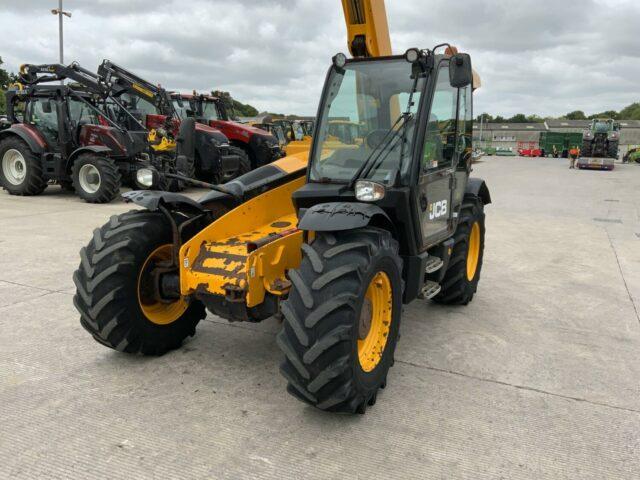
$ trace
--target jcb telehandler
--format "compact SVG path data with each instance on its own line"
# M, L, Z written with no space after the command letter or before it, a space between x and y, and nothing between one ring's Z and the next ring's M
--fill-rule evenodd
M410 49L403 55L391 55L383 1L344 1L353 59L337 54L328 72L318 110L315 133L309 158L290 156L253 171L212 191L197 201L178 194L144 191L125 194L128 200L145 208L116 216L98 230L81 254L81 263L73 278L78 289L73 301L81 315L81 323L102 345L129 353L160 354L177 347L191 334L208 310L229 320L257 322L281 313L285 321L276 341L285 355L281 370L288 383L288 391L299 399L327 412L363 412L376 401L379 388L385 388L399 333L403 304L429 297L442 304L468 304L476 292L482 265L485 233L484 206L492 201L484 181L471 178L472 94L475 83L469 55L447 48L446 53L437 53L443 46L428 50ZM353 144L327 143L329 121L346 117L361 125L359 142ZM350 14L353 3L367 6L361 19Z

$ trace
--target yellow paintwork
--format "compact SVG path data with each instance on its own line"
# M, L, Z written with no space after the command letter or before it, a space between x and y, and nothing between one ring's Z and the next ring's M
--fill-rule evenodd
M366 291L365 297L365 301L370 308L370 325L365 339L358 339L357 343L359 362L363 371L370 372L376 368L382 358L384 352L392 321L392 291L391 282L386 273L379 271L372 279Z
M384 0L342 0L342 4L347 28L347 37L349 49L352 54L351 48L353 40L358 36L364 35L367 49L368 56L375 57L392 55L391 43Z
M199 288L212 294L225 296L229 290L237 291L240 298L245 298L248 308L259 304L264 300L265 292L281 294L288 290L285 271L299 266L301 255L302 232L297 230L297 217L291 197L293 192L305 184L305 177L300 177L249 200L222 216L182 246L180 252L180 273L181 291L183 295L191 295ZM274 163L287 171L295 171L294 167L306 166L306 161L295 157L286 157ZM276 235L284 236L253 251L248 251L249 244ZM274 286L276 279L280 284Z
M171 140L165 136L160 137L160 140L158 140L158 134L156 130L152 129L149 133L147 139L152 148L156 152L170 152L175 151L177 145L175 140Z
M305 136L302 140L289 142L285 148L287 155L295 155L301 153L309 153L311 146L311 137Z
M468 281L472 281L475 277L479 260L481 243L480 232L480 227L478 223L474 221L470 234L466 267L466 272Z
M287 156L275 161L270 164L279 168L287 173L293 173L300 170L306 169L308 162L309 151L304 151L306 152L301 152L294 155L292 154L287 155Z
M139 305L145 317L151 322L158 325L167 325L179 319L184 313L188 307L188 303L184 297L171 303L154 302L148 303L143 303L140 294L142 283L150 280L144 277L145 270L150 261L166 261L171 259L172 251L172 244L166 244L153 251L145 261L138 276L138 293L137 291Z
M133 83L132 88L138 92L150 98L154 98L154 96L153 92L142 86L137 84Z

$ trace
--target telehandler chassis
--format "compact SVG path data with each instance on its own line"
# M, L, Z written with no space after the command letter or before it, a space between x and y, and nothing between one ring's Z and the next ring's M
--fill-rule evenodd
M474 80L470 57L449 47L445 55L437 55L434 50L410 49L405 55L348 60L337 54L327 77L320 104L316 131L310 152L283 158L217 187L198 201L171 192L136 191L125 194L125 199L145 208L114 217L97 231L81 255L81 263L73 278L78 289L74 299L82 324L100 344L129 353L160 354L177 347L192 334L207 310L228 320L258 322L277 314L283 316L283 327L276 340L285 357L281 367L290 394L322 410L360 414L376 402L378 391L386 385L399 334L402 306L418 298L462 306L473 299L480 277L484 247L484 206L492 202L485 182L470 178L472 162L472 96ZM344 144L329 137L327 127L340 101L355 104L358 89L377 98L367 106L362 136L355 144ZM448 104L449 117L438 120L431 109L437 102L441 113ZM405 111L398 116L401 97Z

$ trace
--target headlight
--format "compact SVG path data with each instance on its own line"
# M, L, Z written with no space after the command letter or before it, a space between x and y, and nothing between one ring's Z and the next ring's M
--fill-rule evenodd
M415 63L419 58L420 56L420 52L419 50L415 48L410 48L412 49L407 50L405 54L405 58L407 62L411 63Z
M347 59L344 53L337 53L333 58L333 64L338 68L343 69L346 64Z
M148 168L141 168L136 171L136 183L141 187L146 188L150 188L154 187L157 182L158 177L158 173L154 169Z
M370 181L360 180L355 183L355 191L356 199L360 201L367 202L371 202L380 200L384 198L385 194L385 187L378 183Z

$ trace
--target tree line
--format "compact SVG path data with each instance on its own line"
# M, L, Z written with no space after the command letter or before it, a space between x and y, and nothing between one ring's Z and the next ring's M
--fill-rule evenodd
M568 113L560 117L542 117L535 115L527 115L520 113L510 117L496 116L486 113L477 116L476 121L478 122L482 121L486 123L541 123L547 120L589 120L601 118L619 120L640 120L640 102L635 102L619 111L611 110L599 113L588 115L583 111L579 110Z

